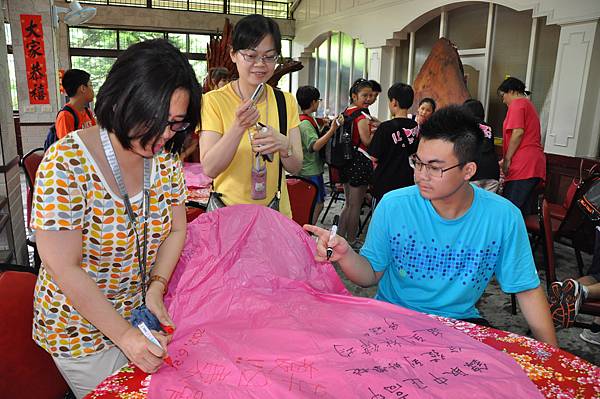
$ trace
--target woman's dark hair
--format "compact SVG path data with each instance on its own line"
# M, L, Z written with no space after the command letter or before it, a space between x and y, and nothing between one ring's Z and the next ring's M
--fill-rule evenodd
M532 92L525 90L525 84L520 80L516 78L512 77L508 77L501 83L497 90L499 92L505 93L509 93L510 91L514 91L521 94L530 95Z
M70 69L65 72L61 82L64 89L67 95L71 97L75 96L80 86L84 85L84 86L88 85L90 79L90 75L88 72L78 69Z
M371 85L373 91L381 93L382 92L382 88L381 86L377 81L373 80L369 80L369 82Z
M312 102L320 99L320 93L318 89L309 85L299 87L296 93L296 98L301 110L305 110L311 107Z
M477 160L480 152L480 147L484 138L483 133L480 128L478 120L461 106L453 105L442 108L437 111L421 126L420 133L422 140L432 140L437 139L449 142L453 144L455 154L459 162L463 165Z
M432 108L432 112L435 112L436 108L436 103L434 99L428 97L424 97L419 103L419 107L424 103L428 103L430 104Z
M256 48L264 38L268 35L272 36L277 53L281 55L281 35L279 27L273 19L257 14L253 14L245 17L238 21L233 29L232 40L232 47L233 51Z
M190 123L190 129L176 134L166 143L165 148L172 153L180 152L186 134L194 130L200 121L201 90L194 71L185 56L165 39L157 39L134 44L119 56L111 68L104 83L98 92L95 111L99 124L110 132L114 132L124 148L131 149L131 140L138 137L142 146L155 142L164 133L168 120L171 97L177 89L185 89L189 95L189 102L185 120Z
M371 82L367 80L362 78L358 78L352 85L349 91L349 95L350 103L354 102L352 101L352 95L357 95L362 89L367 88L372 88Z
M398 106L402 109L407 109L411 107L413 103L414 99L414 92L411 86L403 83L396 83L388 89L388 97L390 101L395 100L398 102Z
M463 108L467 110L469 112L474 116L480 120L478 121L484 121L485 117L485 113L484 108L481 102L475 99L467 99L463 104Z
M214 67L209 70L209 76L211 87L214 84L212 83L217 84L222 80L228 80L230 77L230 73L228 69L224 67Z

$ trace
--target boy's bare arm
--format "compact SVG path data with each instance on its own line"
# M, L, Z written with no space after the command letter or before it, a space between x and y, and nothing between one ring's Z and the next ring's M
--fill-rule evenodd
M558 347L558 343L555 330L550 313L548 301L540 285L537 288L521 292L516 294L521 310L535 338L540 341L544 342L553 346Z

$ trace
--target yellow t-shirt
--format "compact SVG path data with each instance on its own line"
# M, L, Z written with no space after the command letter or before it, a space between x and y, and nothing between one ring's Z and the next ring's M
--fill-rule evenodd
M273 162L267 162L267 183L266 198L262 200L251 200L251 170L254 158L248 133L242 136L234 158L230 164L213 182L215 191L223 194L222 198L227 205L238 204L258 204L267 205L273 198L277 190L277 180L280 159L278 151L274 157ZM235 120L235 112L241 101L231 83L220 89L211 91L203 95L201 119L203 131L212 131L222 134L227 134ZM270 86L266 85L267 98L256 105L260 114L259 121L279 131L279 119L274 92ZM288 131L299 125L299 112L295 98L289 93L285 92ZM281 176L282 181L281 188L280 212L291 218L291 211L285 178L285 172L283 168Z

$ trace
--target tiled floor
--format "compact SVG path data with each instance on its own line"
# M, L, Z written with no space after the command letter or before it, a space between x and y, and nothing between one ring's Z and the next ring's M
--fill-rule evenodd
M524 335L528 333L528 327L520 311L515 315L511 315L511 305L510 296L502 292L494 279L487 288L478 304L478 308L484 317L496 328ZM560 347L595 364L600 366L600 346L589 344L579 338L580 328L561 329L557 333ZM578 275L575 257L572 248L556 243L555 252L558 278L562 279ZM337 270L349 291L358 296L371 297L376 293L376 287L364 288L357 286L344 277L342 272ZM343 206L343 200L333 204L323 224L318 224L328 229L331 225L333 216L340 213ZM535 255L536 265L542 265L541 245ZM591 264L591 256L584 254L584 261L587 267ZM580 315L581 321L591 321L591 317L584 315ZM545 277L544 272L540 270L540 278L545 286ZM367 208L364 207L362 219L366 216ZM325 201L326 206L330 200L328 196ZM364 235L360 238L364 240Z

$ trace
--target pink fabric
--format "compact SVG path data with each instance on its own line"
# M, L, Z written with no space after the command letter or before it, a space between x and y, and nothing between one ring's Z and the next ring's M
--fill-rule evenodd
M188 162L184 162L184 175L186 186L193 187L203 187L208 186L212 183L212 179L203 173L203 169L200 163Z
M184 252L170 284L167 305L177 327L168 351L178 368L163 367L151 379L149 397L176 399L227 398L452 398L467 397L490 398L537 398L542 396L523 370L509 357L425 315L384 302L350 296L331 265L314 261L315 241L290 219L265 207L252 205L236 205L202 215L189 225Z

